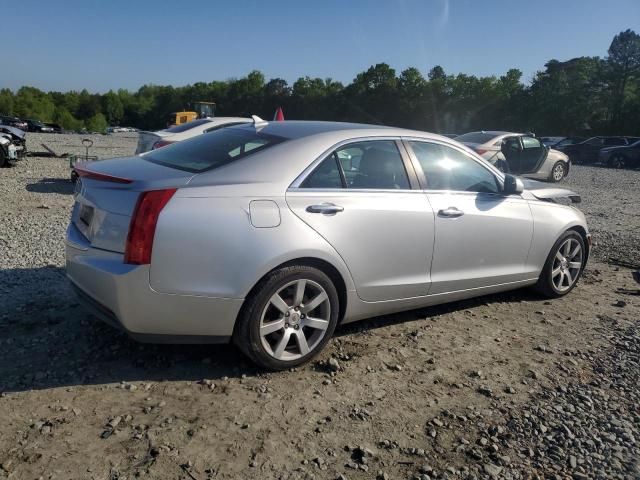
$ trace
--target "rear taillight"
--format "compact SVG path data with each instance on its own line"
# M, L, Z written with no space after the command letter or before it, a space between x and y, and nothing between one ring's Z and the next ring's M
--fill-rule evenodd
M144 192L141 194L137 202L130 224L125 251L124 262L128 264L150 264L155 231L159 215L164 207L172 197L177 189L166 189Z
M157 142L152 146L152 150L158 149L171 144L175 142L167 140L166 140L161 140Z
M79 177L96 180L109 182L118 183L128 184L133 182L133 180L127 178L114 176L112 175L96 172L79 165L74 166L74 170Z
M486 153L487 151L486 149L476 148L475 147L474 151L480 155L482 155Z

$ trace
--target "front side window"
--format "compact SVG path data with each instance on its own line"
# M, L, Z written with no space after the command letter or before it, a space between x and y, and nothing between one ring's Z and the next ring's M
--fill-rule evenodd
M423 170L426 180L426 190L445 190L471 192L496 193L500 191L498 182L494 174L478 162L461 152L448 146L433 143L412 141L410 144Z
M586 145L595 146L600 146L604 144L603 139L604 138L594 137L585 142Z
M523 147L524 149L541 148L541 144L539 140L535 138L531 137L523 136L522 139Z
M349 144L334 151L312 172L302 184L301 188L337 188L360 189L383 189L388 190L409 189L410 185L403 161L395 141L389 140L376 140Z

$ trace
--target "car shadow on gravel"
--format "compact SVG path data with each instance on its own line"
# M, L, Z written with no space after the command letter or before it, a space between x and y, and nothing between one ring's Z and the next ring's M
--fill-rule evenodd
M0 304L0 392L15 392L87 385L110 384L126 384L130 382L190 381L259 375L267 373L255 367L232 345L154 345L135 342L126 335L94 318L79 305L65 278L64 269L57 267L44 267L32 269L0 269L0 294L10 301ZM532 301L541 299L527 290L518 290L449 304L378 317L339 327L334 335L340 337L357 334L406 322L429 318L451 312L462 311L488 303Z
M66 194L70 195L73 194L74 188L73 184L70 179L52 178L42 178L40 181L26 184L26 190L30 192L41 193L49 193Z

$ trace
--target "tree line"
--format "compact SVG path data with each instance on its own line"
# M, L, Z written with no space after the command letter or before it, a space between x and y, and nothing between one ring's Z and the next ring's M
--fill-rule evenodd
M147 129L165 128L169 113L190 109L195 101L215 101L217 116L243 116L255 114L269 120L278 106L282 107L286 118L346 121L391 125L443 133L461 133L477 129L529 131L550 135L584 135L607 134L640 135L640 36L630 29L614 36L606 57L579 57L567 61L549 60L528 85L522 84L522 72L514 68L502 75L481 77L465 74L449 75L439 66L433 67L425 77L417 68L407 68L398 74L388 64L380 63L359 74L348 86L332 79L301 77L290 86L284 79L274 78L267 81L261 72L253 71L245 77L223 81L201 82L181 87L146 85L134 92L122 89L101 94L86 91L46 92L26 85L15 91L0 88L0 113L56 123L69 130L103 131L109 125L124 125Z

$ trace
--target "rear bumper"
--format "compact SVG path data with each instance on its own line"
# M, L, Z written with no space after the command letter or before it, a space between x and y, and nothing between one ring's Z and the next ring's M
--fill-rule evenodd
M237 316L243 303L243 299L217 298L198 296L163 294L154 291L149 284L149 266L124 265L122 254L91 248L76 228L71 224L67 232L66 249L66 263L67 275L78 295L79 301L94 315L109 324L124 331L136 340L163 343L223 343L228 341L232 334Z

